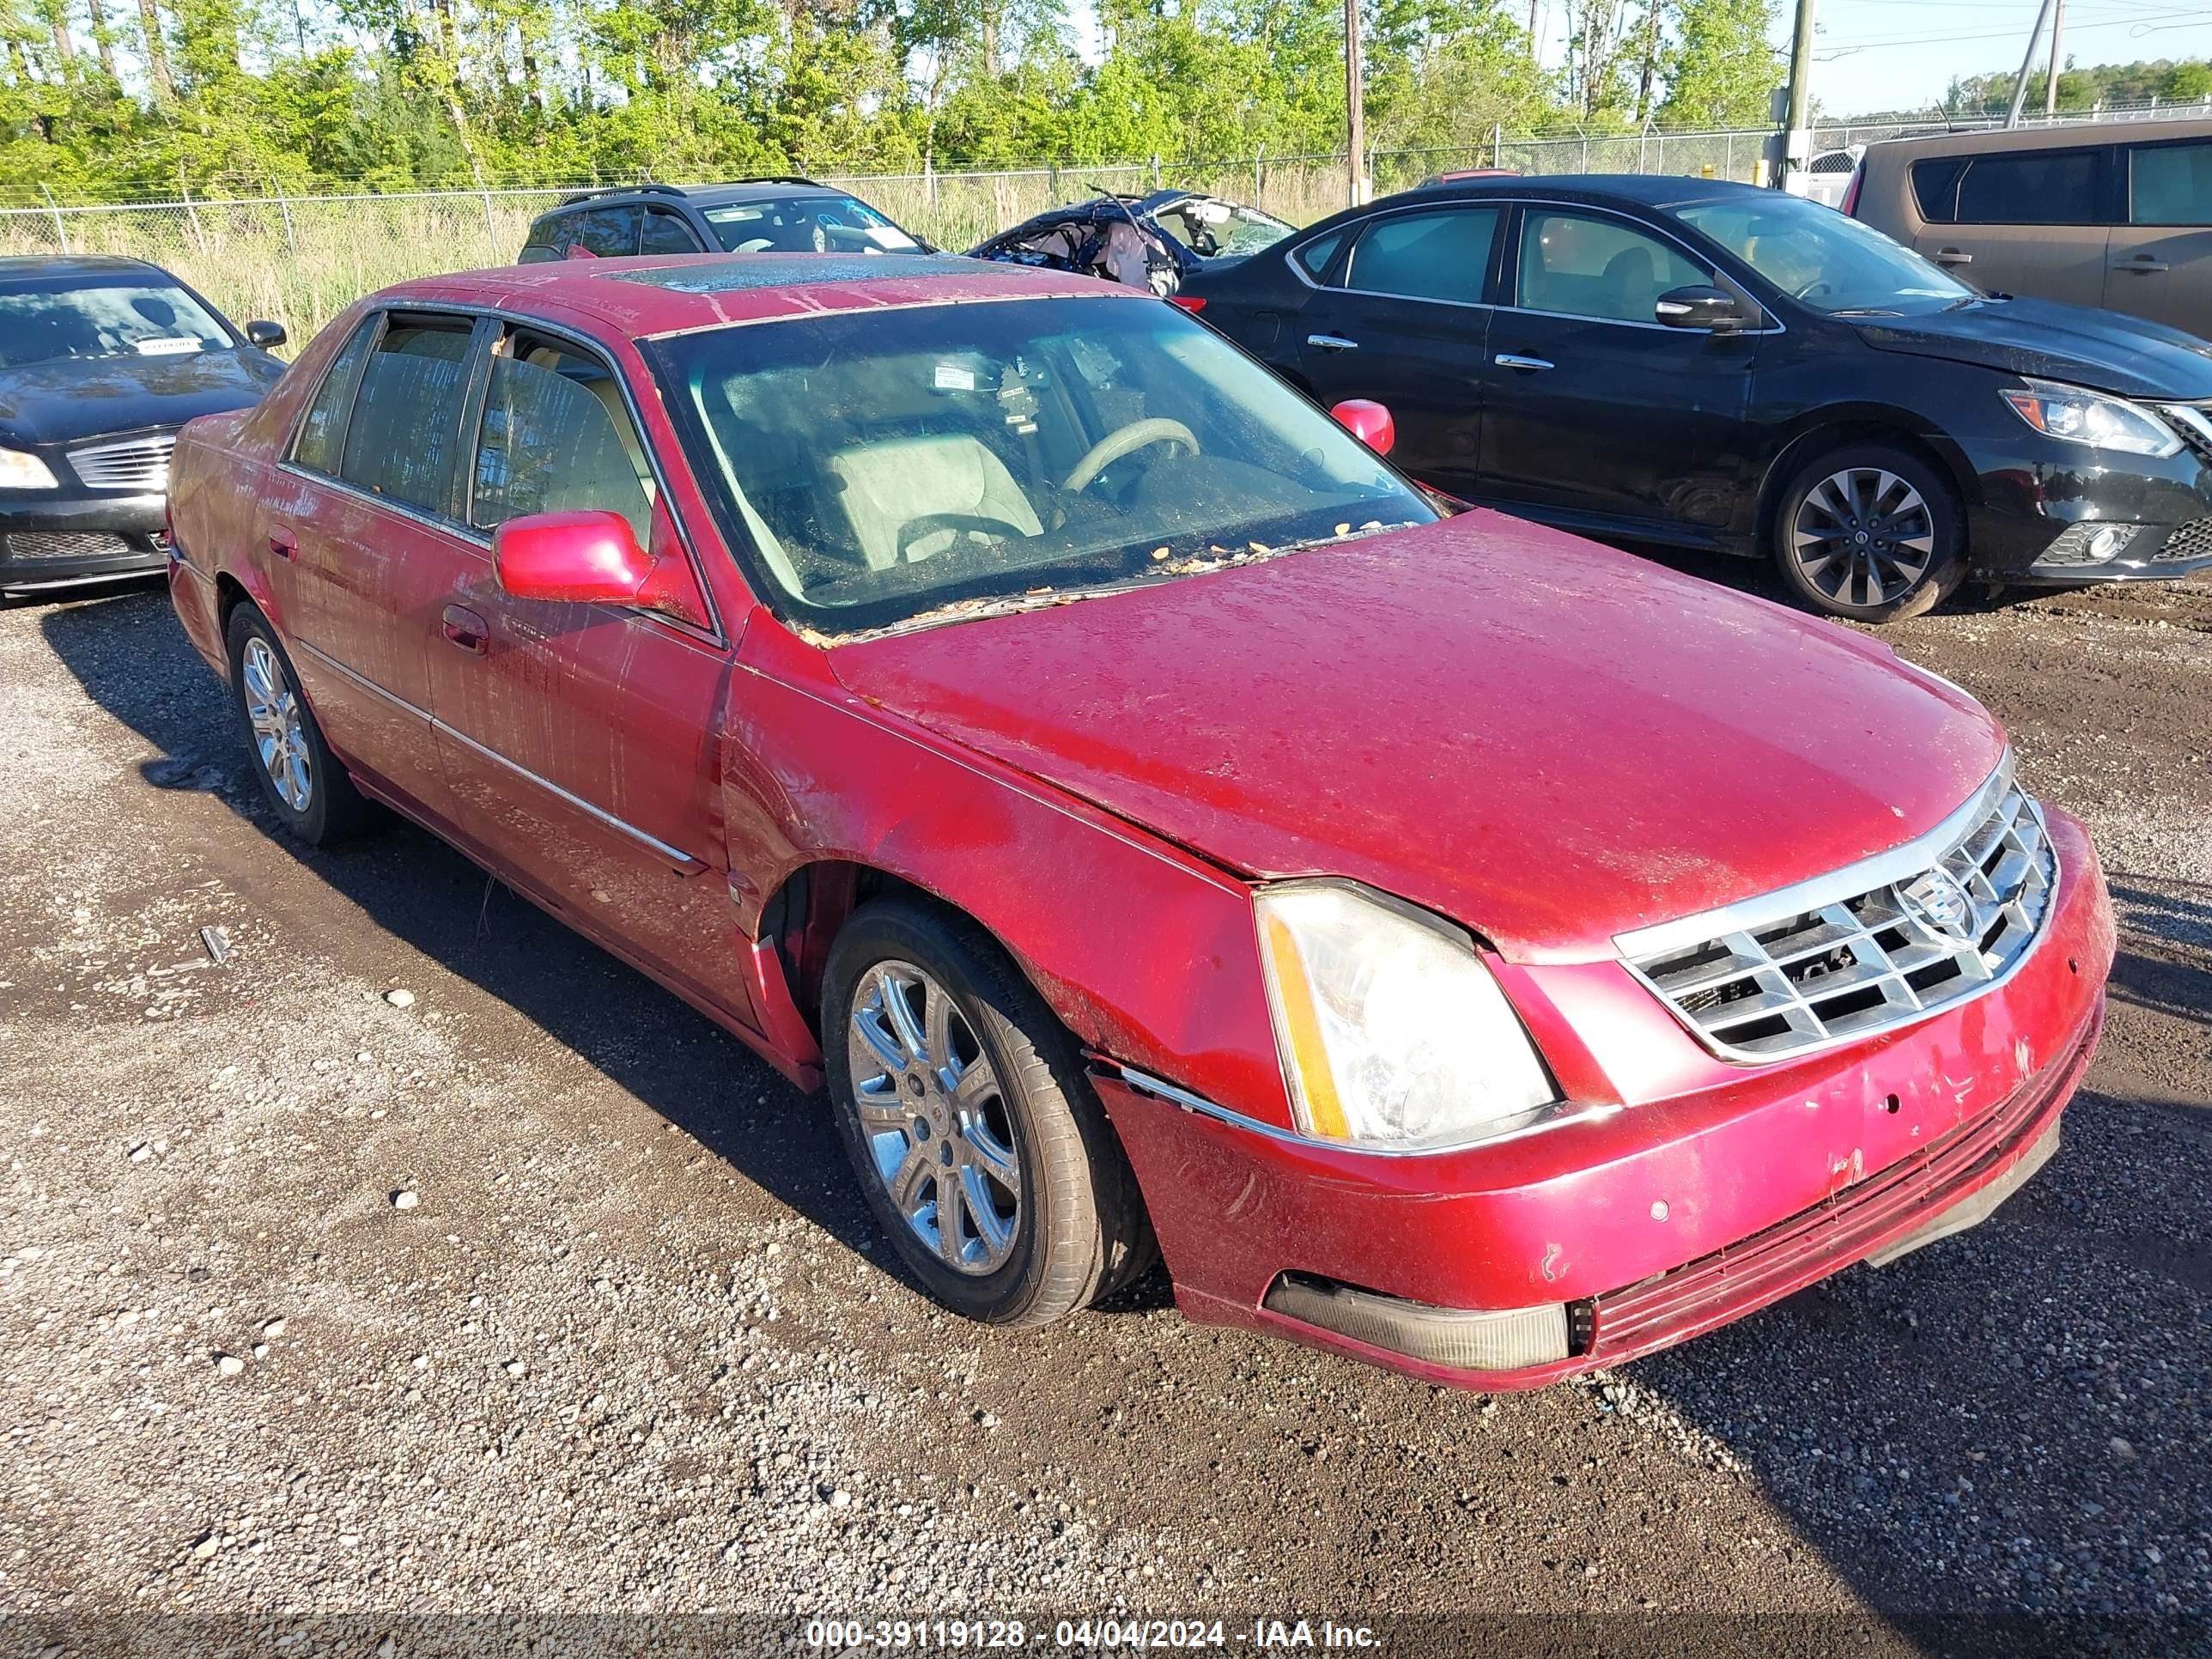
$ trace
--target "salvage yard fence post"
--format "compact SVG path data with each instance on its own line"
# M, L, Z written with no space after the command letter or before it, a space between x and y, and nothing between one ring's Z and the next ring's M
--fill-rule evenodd
M50 189L42 182L40 187L48 204L60 252L65 256L71 252L64 218Z

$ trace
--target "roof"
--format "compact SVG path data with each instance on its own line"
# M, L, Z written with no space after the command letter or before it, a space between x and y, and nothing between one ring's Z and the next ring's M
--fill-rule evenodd
M552 261L419 279L385 289L377 298L416 304L458 304L591 319L632 338L793 317L1021 297L1149 298L1135 291L1074 275L948 256L756 253Z
M2212 137L2212 118L2161 121L2116 121L2061 124L2026 128L2002 128L1908 136L1869 144L1869 152L1887 159L1903 155L1955 155L2090 147L2118 143L2151 143Z
M1694 176L1660 174L1613 173L1609 174L1522 175L1471 178L1420 186L1416 192L1422 200L1475 197L1485 198L1526 197L1624 202L1652 208L1668 208L1735 197L1771 196L1773 192L1747 185Z
M848 198L852 191L794 176L782 176L680 186L653 183L636 185L601 187L570 194L541 216L583 206L684 202L702 208L734 204L815 198Z
M33 254L0 256L0 283L12 279L86 276L141 276L150 272L167 277L170 274L148 262L117 255Z

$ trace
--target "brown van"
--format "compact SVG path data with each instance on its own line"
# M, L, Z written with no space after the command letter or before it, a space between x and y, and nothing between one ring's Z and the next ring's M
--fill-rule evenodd
M2114 310L2212 337L2212 119L2165 122L2106 123L1945 134L1870 144L1843 209L1981 289Z

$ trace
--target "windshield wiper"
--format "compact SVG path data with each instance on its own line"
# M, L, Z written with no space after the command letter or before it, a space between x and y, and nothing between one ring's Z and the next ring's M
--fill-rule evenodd
M1840 308L1827 313L1834 317L1899 317L1904 314L1900 310L1892 307L1868 306Z

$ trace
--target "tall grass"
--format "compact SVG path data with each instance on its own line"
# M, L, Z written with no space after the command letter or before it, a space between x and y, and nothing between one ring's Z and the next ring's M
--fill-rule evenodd
M513 263L532 219L561 198L549 191L234 203L206 202L64 211L11 213L0 216L0 254L60 252L115 253L146 259L174 271L238 321L264 318L283 323L300 345L357 297L390 284L423 276ZM852 179L847 186L940 246L958 251L1052 205L1108 188L1141 192L1152 187L1148 167L1046 169L992 175ZM1342 204L1346 186L1341 164L1255 167L1249 163L1212 171L1172 173L1167 182L1260 204L1292 222L1305 222Z

